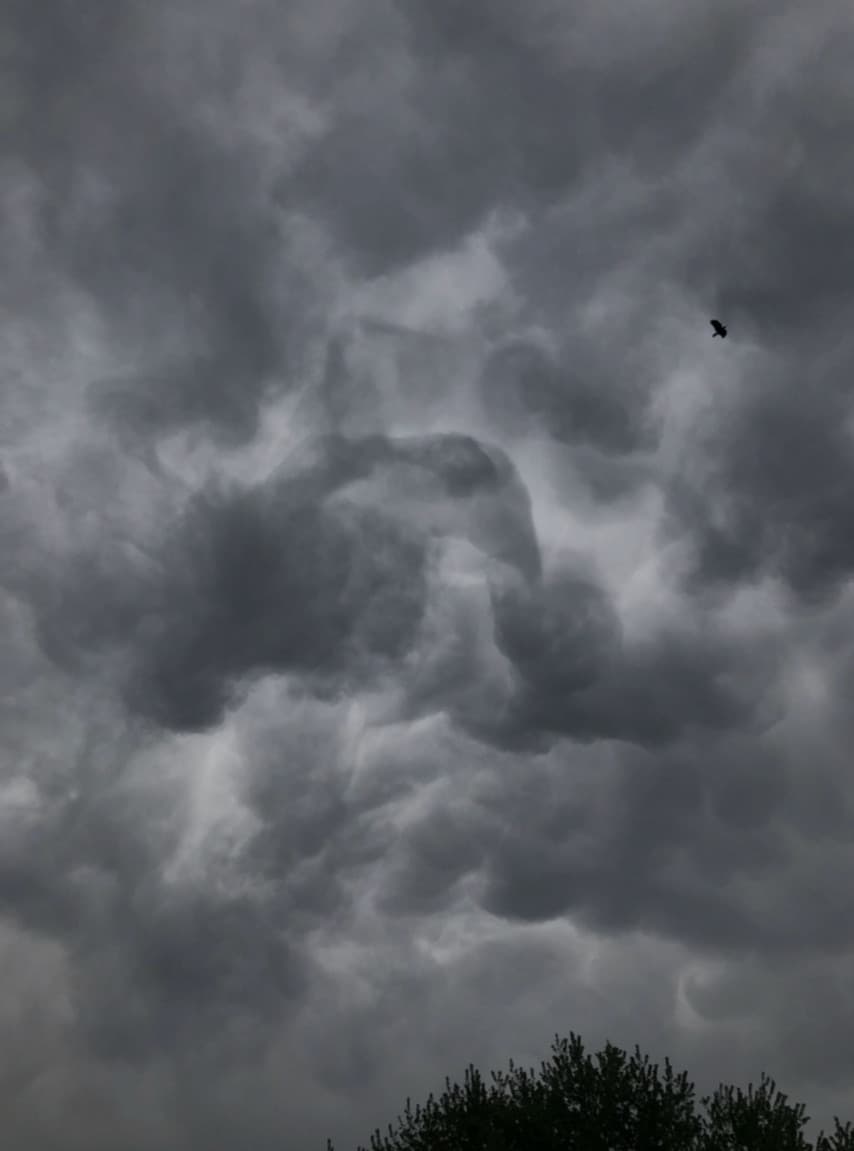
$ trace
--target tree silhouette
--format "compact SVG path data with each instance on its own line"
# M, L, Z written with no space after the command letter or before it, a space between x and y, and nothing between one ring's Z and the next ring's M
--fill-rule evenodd
M854 1132L850 1123L842 1126L837 1118L832 1137L821 1133L813 1146L802 1133L808 1119L803 1104L792 1105L764 1073L756 1091L751 1083L746 1091L723 1085L702 1100L703 1114L695 1110L694 1087L684 1070L677 1076L666 1059L663 1072L636 1048L631 1057L609 1042L595 1057L585 1053L581 1039L572 1032L567 1040L556 1036L550 1060L542 1063L539 1073L509 1064L509 1072L492 1072L489 1087L472 1064L466 1070L462 1085L445 1080L446 1089L437 1100L433 1094L413 1109L409 1097L395 1128L390 1123L385 1136L377 1129L371 1137L369 1149L360 1145L356 1151L854 1151ZM335 1151L330 1140L326 1151Z

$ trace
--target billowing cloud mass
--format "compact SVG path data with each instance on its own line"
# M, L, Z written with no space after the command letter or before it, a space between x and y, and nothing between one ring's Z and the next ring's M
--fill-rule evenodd
M0 628L0 1096L4 1146L50 1149L321 1148L329 1135L343 1151L467 1066L539 1061L557 1030L670 1056L704 1089L769 1073L822 1124L854 1114L851 1049L854 888L851 688L854 683L854 409L851 402L854 16L842 0L675 3L329 0L80 4L8 0L0 17ZM728 340L711 340L711 315L728 324Z

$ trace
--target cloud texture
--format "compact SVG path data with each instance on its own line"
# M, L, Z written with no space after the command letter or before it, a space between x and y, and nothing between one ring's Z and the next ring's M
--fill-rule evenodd
M624 5L609 1L300 3L34 4L10 0L0 16L0 627L0 1099L9 1146L152 1149L351 1146L472 1060L489 1067L544 1057L556 1027L683 1062L703 1089L769 1072L821 1122L852 1114L850 1042L854 935L850 691L854 678L854 425L850 395L851 157L853 15L839 0ZM728 341L710 340L711 314L729 324Z

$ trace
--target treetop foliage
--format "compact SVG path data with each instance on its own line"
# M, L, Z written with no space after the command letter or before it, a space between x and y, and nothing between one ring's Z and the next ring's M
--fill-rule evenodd
M820 1134L813 1145L802 1133L809 1120L803 1104L791 1104L764 1073L757 1089L750 1083L748 1090L722 1085L696 1109L694 1086L684 1071L676 1076L668 1059L662 1071L636 1048L632 1057L609 1042L595 1057L585 1053L581 1039L572 1032L567 1040L555 1035L551 1058L536 1072L516 1067L511 1059L508 1072L492 1072L489 1086L472 1064L467 1067L462 1085L446 1079L446 1089L437 1100L433 1095L413 1109L410 1098L395 1127L390 1124L385 1135L376 1129L367 1148L360 1145L356 1151L854 1151L854 1129L836 1119L833 1135ZM326 1151L335 1151L330 1140Z

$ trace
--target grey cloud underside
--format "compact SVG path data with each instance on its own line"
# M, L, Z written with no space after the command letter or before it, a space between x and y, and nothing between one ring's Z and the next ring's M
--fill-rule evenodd
M723 171L721 192L729 185L738 195L738 206L714 211L709 229L679 256L677 266L685 282L716 283L716 298L726 316L790 348L810 332L818 337L824 324L836 325L851 306L848 246L842 238L849 233L854 208L844 190L850 177L850 158L841 145L842 125L850 122L852 107L847 93L841 100L834 90L837 64L852 48L852 31L846 22L832 21L832 38L803 25L803 70L789 81L780 80L766 89L756 73L746 69L733 90L733 107L751 111L751 147L745 135L731 143Z
M851 28L834 25L833 43L812 44L805 35L805 54L823 78L807 88L799 83L757 97L746 77L740 86L745 106L755 108L757 151L735 149L728 179L738 183L740 210L729 219L722 219L680 257L676 272L681 282L718 282L715 298L730 321L731 334L741 328L749 340L760 342L769 355L741 383L742 394L720 414L704 452L700 484L678 477L670 494L677 530L695 542L695 585L730 586L769 575L782 581L798 597L814 601L836 592L852 572L848 504L852 481L849 425L851 408L845 366L851 353L847 327L852 301L847 237L854 222L852 202L842 191L849 179L847 154L838 149L839 123L851 119L850 101L843 112L830 95L836 55L850 49ZM726 279L719 272L725 259Z
M281 262L281 249L288 243L251 154L231 151L199 122L198 108L177 106L153 79L151 56L157 43L133 6L119 2L105 20L95 22L60 3L49 18L22 8L15 10L16 40L35 50L24 53L15 81L13 132L6 145L11 155L28 165L40 180L39 222L44 244L57 268L94 302L113 339L122 345L124 363L140 366L92 387L95 411L138 435L150 435L189 423L203 423L213 435L237 442L249 439L257 428L257 406L272 390L289 388L323 316L307 280Z
M617 754L605 744L587 754L565 748L514 773L510 762L500 794L490 782L464 804L436 804L416 824L386 882L382 905L393 915L412 916L440 908L463 880L474 879L482 904L494 915L531 923L568 915L600 932L643 932L683 940L711 955L785 957L845 954L851 945L850 896L832 885L826 888L800 866L791 836L807 828L790 802L791 771L799 768L771 743L728 736L704 736L704 744L664 751ZM788 874L789 882L775 889L772 876Z
M559 201L595 158L610 153L628 154L633 162L658 174L697 137L731 79L733 63L745 57L750 45L751 14L740 12L738 21L702 18L679 29L679 46L653 43L624 79L578 57L570 62L560 57L545 12L521 13L507 3L460 6L449 2L425 8L413 3L401 6L411 68L397 84L393 73L387 84L396 112L378 128L375 87L363 102L357 88L323 149L311 150L281 193L284 201L308 202L329 224L365 274L374 275L416 258L438 246L450 246L497 206L536 211ZM690 75L693 97L687 101L677 96Z
M850 494L854 477L848 425L850 403L833 366L829 371L818 354L810 367L765 374L746 384L744 395L719 420L711 433L713 445L699 483L678 477L669 493L675 531L693 540L694 564L691 580L694 586L725 586L769 576L780 580L797 596L812 602L835 592L854 569L854 556L850 530Z
M0 1101L59 1134L18 1138L21 1147L136 1147L322 1146L336 1105L342 1149L465 1064L476 1035L493 1066L580 1015L622 1042L681 1035L666 948L702 971L684 996L704 1023L691 1031L689 1061L718 1082L739 1058L755 1081L760 1061L796 1084L839 1085L850 1060L851 816L852 571L850 390L851 20L842 3L650 3L638 14L617 3L269 3L82 6L9 0L0 13L0 222L5 248L0 280L0 688L0 910L28 961L5 978L0 1049L36 1053ZM31 957L52 940L66 976L34 986L63 1020L41 1040L25 1011ZM282 462L262 481L208 482L207 463L229 474L275 438L282 418ZM135 1132L153 1110L110 1077L122 1066L163 1106L165 1139ZM123 1118L89 1126L99 1092L61 1095L96 1069ZM545 922L562 917L594 935L598 953L582 979L580 950ZM479 232L504 279L470 268L459 254ZM710 340L709 315L728 324L728 340ZM607 966L619 939L629 977Z
M546 745L559 737L624 739L645 744L665 743L690 730L754 724L770 654L700 632L672 629L645 643L625 642L615 610L593 576L567 572L542 579L527 494L507 457L463 435L394 441L377 436L361 440L320 438L310 450L314 460L302 471L247 490L211 491L191 501L153 563L138 572L110 557L81 553L42 609L41 630L47 651L73 663L81 653L125 650L127 701L135 711L177 730L195 730L214 724L244 682L273 671L299 673L321 693L341 691L376 674L392 674L418 639L429 592L431 540L465 538L514 577L491 576L493 641L514 672L497 711L476 690L458 698L440 682L426 694L415 673L412 703L447 709L468 730L493 744Z
M485 407L499 426L517 433L532 430L571 445L589 445L617 458L650 444L651 438L644 424L644 405L648 398L640 387L621 387L618 381L608 377L602 366L577 346L565 346L556 354L539 347L535 341L518 337L502 342L488 357L477 383Z
M509 735L515 730L534 736L563 734L581 739L616 739L654 747L694 731L748 728L757 724L773 653L745 652L743 643L728 643L698 631L665 630L650 642L625 642L608 599L599 588L570 574L531 591L498 595L496 605L497 642L516 670L520 684L507 717Z
M146 905L145 896L133 895L126 913L118 907L110 918L110 938L102 941L99 961L87 969L78 991L82 1034L100 1056L133 1062L153 1055L168 1032L178 1046L189 1048L205 1030L209 1035L235 1034L235 1049L243 1058L252 1057L252 1036L266 1018L283 1013L304 992L308 977L305 960L280 924L288 913L284 907L254 906L251 901L196 894L172 900L154 888ZM109 987L120 982L124 989L118 1002L110 1002Z
M0 873L0 900L4 913L40 937L61 939L72 966L76 1036L96 1058L134 1064L157 1056L167 1035L176 1055L193 1049L203 1036L223 1038L233 1032L235 1048L246 1059L263 1039L267 1020L282 1019L306 988L309 972L297 925L321 913L321 907L296 885L280 884L273 895L255 899L163 884L160 873L165 855L176 846L173 836L154 844L139 825L140 809L127 813L118 785L101 785L100 801L56 801L52 816L5 846ZM325 883L327 911L335 884Z
M80 551L56 582L46 581L39 625L46 651L71 667L88 653L125 652L127 700L134 710L177 730L194 730L215 723L242 679L273 671L302 673L321 691L340 690L393 667L415 643L427 596L432 541L459 534L495 560L536 579L540 563L527 494L508 458L468 437L448 435L409 440L324 438L315 442L307 468L254 488L211 491L191 500L155 556L137 567L122 553Z

